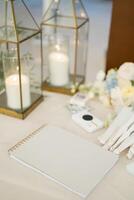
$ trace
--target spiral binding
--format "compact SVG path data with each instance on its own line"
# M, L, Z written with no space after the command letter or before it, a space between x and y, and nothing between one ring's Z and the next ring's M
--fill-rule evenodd
M19 147L22 145L23 145L28 141L36 135L41 133L38 131L40 130L47 125L42 125L42 126L30 134L19 142L11 148L8 150L8 152L9 154L14 151Z

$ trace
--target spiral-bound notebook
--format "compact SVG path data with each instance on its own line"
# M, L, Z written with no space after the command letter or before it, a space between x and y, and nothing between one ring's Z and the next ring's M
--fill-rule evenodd
M104 150L100 147L92 143L61 128L54 126L47 125L42 127L33 133L9 150L9 153L11 157L19 162L24 165L47 177L71 191L85 198L104 177L107 172L114 166L118 159L118 156Z

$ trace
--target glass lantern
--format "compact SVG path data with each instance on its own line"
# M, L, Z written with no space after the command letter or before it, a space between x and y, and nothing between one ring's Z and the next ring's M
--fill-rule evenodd
M24 119L43 99L41 88L42 84L42 68L41 33L40 29L37 24L23 0L0 0L0 113L6 114L17 118ZM36 47L36 43L40 43L40 50L37 51Z
M67 94L74 94L78 89L79 85L85 81L85 77L87 56L88 35L89 29L89 19L81 0L53 0L48 9L44 15L43 20L41 24L43 35L43 52L44 60L43 64L44 70L43 89L55 92L59 92Z

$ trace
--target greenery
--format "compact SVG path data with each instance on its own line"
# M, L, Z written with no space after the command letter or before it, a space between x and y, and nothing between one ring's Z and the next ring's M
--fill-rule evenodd
M133 87L134 85L134 80L131 80L131 83Z

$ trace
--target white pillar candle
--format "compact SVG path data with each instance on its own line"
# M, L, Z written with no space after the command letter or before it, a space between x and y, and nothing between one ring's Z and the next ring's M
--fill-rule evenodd
M63 86L69 83L69 58L65 53L59 52L51 52L49 56L49 63L50 83L55 86Z
M13 74L15 75L11 75L7 77L5 82L6 86L7 102L8 106L13 109L21 109L21 103L20 92L20 88L19 75L17 74ZM23 108L25 108L29 107L31 102L30 93L30 83L29 78L25 75L21 75L21 80L22 92L22 96Z

